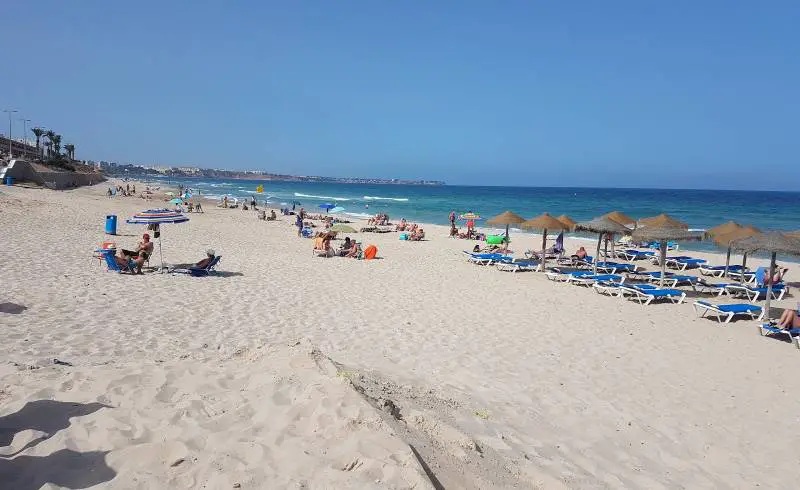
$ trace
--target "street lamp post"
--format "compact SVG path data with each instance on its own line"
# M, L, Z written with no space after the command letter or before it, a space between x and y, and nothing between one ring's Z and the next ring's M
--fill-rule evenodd
M6 109L2 111L8 113L9 123L9 132L8 136L9 142L9 160L11 159L12 153L12 143L11 139L12 125L12 114L18 112L18 110L16 110Z
M27 156L27 150L28 152L27 143L27 123L31 122L31 120L29 119L22 118L19 120L23 122L23 157Z

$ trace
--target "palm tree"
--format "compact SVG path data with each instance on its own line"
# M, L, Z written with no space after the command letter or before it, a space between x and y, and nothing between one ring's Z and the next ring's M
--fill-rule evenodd
M62 137L60 134L56 134L53 138L53 145L56 156L56 157L60 157L61 155L61 145Z
M70 160L74 160L74 154L75 146L72 144L66 144L64 147L68 157Z
M35 127L31 129L36 138L36 145L37 153L41 158L40 145L40 139L43 134L44 134L44 130L39 127Z
M49 159L51 155L54 139L56 135L53 130L47 130L44 134L44 135L48 140L48 142L44 144L46 145L48 149L47 155Z

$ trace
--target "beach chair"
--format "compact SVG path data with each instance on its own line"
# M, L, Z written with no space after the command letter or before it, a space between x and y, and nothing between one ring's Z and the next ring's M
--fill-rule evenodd
M710 283L705 280L699 277L695 286L695 290L701 293L706 294L710 294L718 296L721 296L728 293L726 287L733 283Z
M546 277L551 280L558 282L568 282L571 278L592 275L592 272L587 270L581 270L575 271L563 272L555 268L545 272Z
M786 337L786 339L800 349L800 328L794 328L787 330L782 329L776 325L769 323L759 325L759 332L761 336L776 337Z
M613 274L620 272L637 272L637 266L633 264L612 262L607 261L605 262L597 262L597 270L604 273Z
M599 281L602 282L611 282L621 284L624 282L624 276L612 274L600 274L596 275L585 275L573 276L567 279L566 282L577 285L590 286Z
M132 273L136 273L136 264L133 259L129 259L126 267L120 267L115 258L114 251L112 250L104 250L102 253L103 258L104 258L109 271L121 273L127 272Z
M672 289L644 288L622 285L619 291L630 299L634 299L642 305L648 305L652 302L658 300L667 300L674 304L679 304L683 302L686 296L686 293L678 290Z
M652 251L643 251L632 249L626 249L617 251L617 256L626 260L631 261L640 260L644 260L653 257L656 253Z
M756 305L739 303L740 304L715 304L704 301L695 301L693 306L697 314L701 318L710 313L716 314L717 322L724 323L728 323L737 315L747 315L754 320L760 320L764 313L761 307Z
M703 264L699 266L699 272L703 275L711 276L716 277L723 277L725 270L725 266L714 266L707 264ZM741 265L729 265L728 270L729 274L732 272L739 273L743 272L747 272L747 269L743 269Z
M507 255L496 253L475 253L464 251L462 252L466 254L468 262L478 265L491 265L497 262L510 262L514 259Z
M693 257L685 256L667 256L665 259L665 263L667 263L671 260L683 260L690 259ZM655 254L650 257L650 262L654 265L660 265L660 254Z
M666 266L672 268L677 269L683 271L689 268L695 268L701 265L706 263L707 261L703 259L687 258L668 258L666 261Z
M216 256L204 267L196 267L182 268L172 269L168 272L179 274L188 274L194 277L202 277L210 275L214 270L219 262L222 256Z
M762 297L765 298L768 290L766 286L759 287L737 284L728 284L725 288L728 293L729 294L736 297L746 297L749 301L754 302L758 300ZM777 300L782 300L785 295L788 291L788 286L782 283L779 283L772 286L772 299Z
M529 260L509 261L499 261L494 263L499 271L514 272L533 271L538 269L541 262Z
M614 297L615 296L621 296L620 290L624 280L619 282L605 281L595 281L591 286L598 294L602 294Z

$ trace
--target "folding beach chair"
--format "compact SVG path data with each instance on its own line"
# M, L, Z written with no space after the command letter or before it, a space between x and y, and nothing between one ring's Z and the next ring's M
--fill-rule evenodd
M760 320L763 315L763 311L761 307L756 305L739 303L740 304L723 304L719 305L704 301L695 301L693 306L698 316L702 318L707 314L712 313L716 314L717 322L724 323L728 323L737 315L747 315L754 320Z
M668 267L684 271L689 268L694 268L706 263L707 261L703 259L687 258L670 258L666 260L667 267Z
M194 277L198 277L209 276L213 272L220 260L222 256L216 256L204 267L199 268L197 267L192 267L185 269L176 269L170 270L171 273L175 273L188 274Z
M103 250L102 255L105 260L108 270L120 273L128 272L131 273L136 273L136 262L132 259L128 259L128 264L124 267L120 267L115 258L114 251L112 250Z
M699 270L702 275L717 277L723 277L725 270L725 266L713 266L708 264L704 264L699 266ZM740 273L744 270L741 265L728 265L728 273L734 272L735 273Z

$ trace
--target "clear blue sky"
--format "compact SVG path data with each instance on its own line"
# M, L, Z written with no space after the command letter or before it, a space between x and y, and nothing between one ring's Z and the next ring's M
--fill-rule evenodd
M54 128L76 145L78 158L210 167L257 168L296 174L444 179L459 184L570 185L797 189L800 182L800 1L583 1L570 2L431 0L172 2L47 1L3 3L0 31L0 108L14 107L36 123Z

